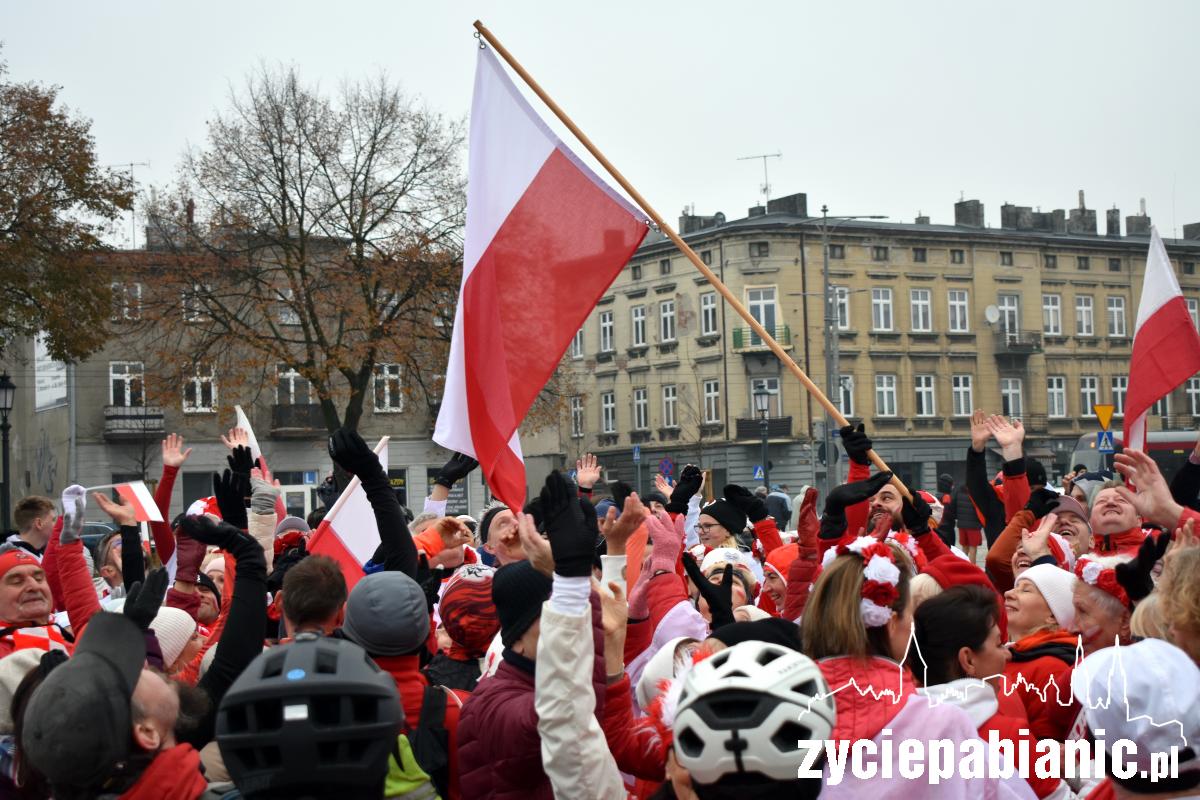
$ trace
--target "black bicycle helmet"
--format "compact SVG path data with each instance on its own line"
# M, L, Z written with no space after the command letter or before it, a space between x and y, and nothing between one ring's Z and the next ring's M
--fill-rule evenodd
M226 693L217 713L216 731L221 755L234 783L246 798L380 797L391 754L405 721L393 677L380 670L361 648L352 642L303 632L291 643L262 652L243 672Z

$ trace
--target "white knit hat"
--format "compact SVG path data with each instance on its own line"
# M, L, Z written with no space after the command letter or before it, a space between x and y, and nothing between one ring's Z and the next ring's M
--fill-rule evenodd
M1074 574L1056 566L1048 564L1038 564L1028 569L1019 576L1018 580L1028 580L1033 583L1042 595L1060 628L1069 630L1074 622L1075 615L1073 601L1073 590L1077 580Z
M169 669L177 660L197 630L197 622L186 612L175 607L163 606L150 625L159 643L163 658L163 666Z
M31 670L38 665L45 650L34 648L27 648L15 651L0 660L0 735L8 735L13 733L13 721L11 712L12 698L18 686Z
M644 710L648 708L653 700L662 693L664 683L668 684L675 678L677 665L676 650L682 643L691 642L698 644L698 640L685 636L680 636L668 640L647 662L635 687L635 696L639 706Z
M226 571L226 563L223 556L218 555L210 560L203 566L202 571L206 574L216 571L223 573Z

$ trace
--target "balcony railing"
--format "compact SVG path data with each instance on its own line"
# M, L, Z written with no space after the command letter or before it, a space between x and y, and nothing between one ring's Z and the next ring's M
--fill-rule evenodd
M104 435L106 439L132 439L144 436L161 434L164 430L164 415L163 408L158 406L105 406L104 411Z
M733 328L732 335L732 351L739 352L768 349L766 342L749 327ZM779 344L785 347L791 347L790 327L786 325L780 325L768 330Z
M272 422L271 431L273 436L284 438L291 437L307 437L327 430L320 404L277 404L272 407Z
M767 419L768 429L768 439L792 439L792 416L783 417L771 417ZM761 420L757 418L738 418L736 422L736 439L761 439L762 433Z
M1019 331L1005 332L1001 331L998 336L997 353L1011 355L1027 355L1042 352L1042 338L1040 332L1026 331Z

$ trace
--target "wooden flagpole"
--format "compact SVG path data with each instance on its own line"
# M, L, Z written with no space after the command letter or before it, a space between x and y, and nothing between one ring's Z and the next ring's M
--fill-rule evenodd
M479 35L492 47L579 141L655 224L676 246L788 369L841 428L849 424L840 411L764 327L753 316L737 297L701 259L578 127L511 54L480 21L476 20L473 25ZM890 471L889 467L875 451L871 450L867 453L872 463L881 471ZM899 479L893 476L892 482L908 497L908 490Z

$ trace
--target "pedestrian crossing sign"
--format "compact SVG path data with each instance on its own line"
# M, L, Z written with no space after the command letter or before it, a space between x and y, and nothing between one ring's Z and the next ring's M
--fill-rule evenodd
M1114 453L1115 451L1113 435L1112 431L1105 430L1097 433L1097 443L1096 448L1099 453Z
M763 480L765 476L764 470L762 465L757 465L754 467L752 479L755 480Z

